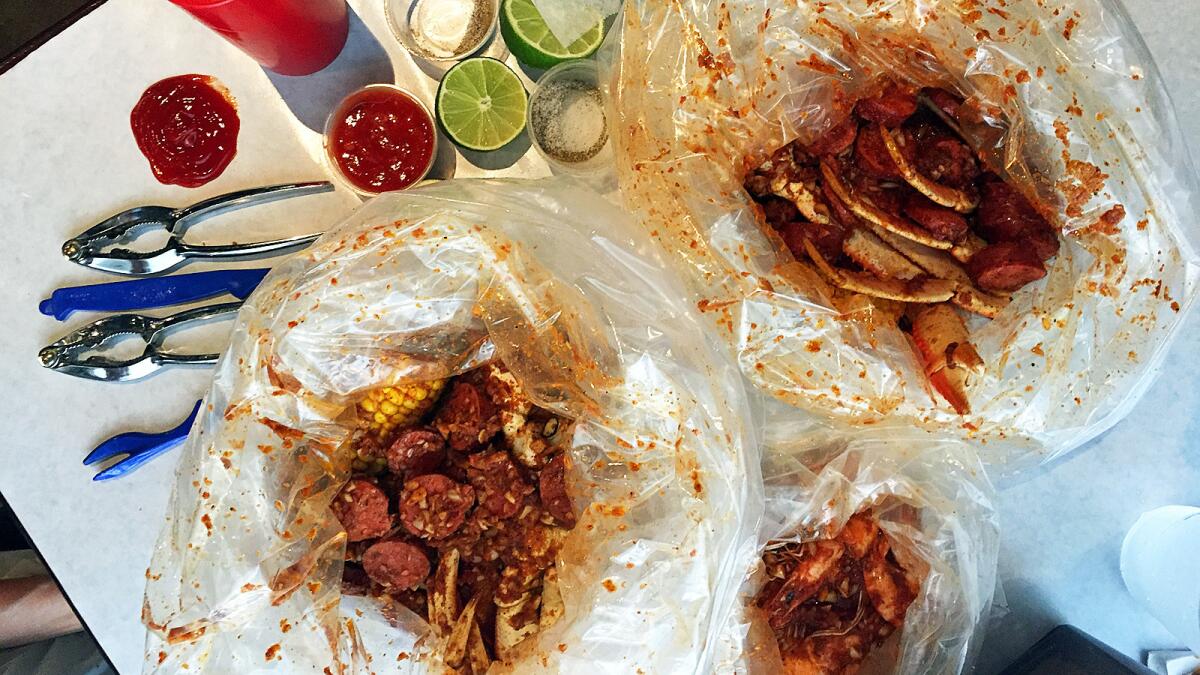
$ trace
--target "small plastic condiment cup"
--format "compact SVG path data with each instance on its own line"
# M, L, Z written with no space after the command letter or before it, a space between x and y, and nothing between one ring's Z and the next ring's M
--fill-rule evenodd
M365 92L382 90L401 95L415 103L423 112L429 123L432 135L430 160L420 175L402 189L407 189L422 183L436 161L438 152L438 134L436 121L426 105L412 92L393 84L371 84L351 92L335 107L328 117L324 126L323 137L324 157L331 173L335 174L343 185L362 196L373 197L383 193L365 189L354 182L344 171L334 155L332 139L335 128L345 117L348 108L358 101Z
M455 2L464 5L472 2L472 0L384 0L386 20L392 33L405 49L414 55L432 62L450 62L463 59L481 49L495 33L498 23L501 0L473 0L475 6L489 5L481 8L487 12L476 18L477 23L469 29L472 39L466 40L451 50L436 53L420 43L419 39L414 32L414 23L421 18L417 16L423 5L428 5L427 10L439 11L444 17L447 11L452 10Z
M528 100L526 115L526 129L533 146L541 157L554 169L571 175L589 177L604 177L614 172L614 162L609 121L605 119L605 143L596 153L580 161L565 161L548 150L542 136L546 131L535 117L535 112L546 102L545 97L554 85L564 83L577 83L588 89L593 89L600 93L603 110L603 95L599 88L600 78L598 66L591 59L578 59L564 62L550 68L537 80L535 87Z

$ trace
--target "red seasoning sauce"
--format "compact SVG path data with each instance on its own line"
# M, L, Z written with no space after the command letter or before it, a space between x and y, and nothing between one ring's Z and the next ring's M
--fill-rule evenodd
M426 174L434 159L435 139L432 118L419 102L401 91L388 87L369 87L353 95L342 104L331 121L326 141L329 154L345 178L362 192L379 193L404 189L421 180Z
M160 182L188 187L199 187L213 180L223 172L235 155L240 124L235 105L223 86L211 76L190 74L164 79L150 86L134 107L130 118L132 131L139 148L148 161L155 176Z

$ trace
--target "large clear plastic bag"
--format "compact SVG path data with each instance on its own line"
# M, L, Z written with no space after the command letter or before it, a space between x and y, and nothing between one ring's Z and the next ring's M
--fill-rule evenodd
M999 528L992 487L974 450L960 440L931 441L927 433L915 429L888 434L860 433L849 435L816 432L780 406L768 418L764 443L765 514L760 532L760 548L786 541L804 541L835 536L853 514L868 512L890 540L897 559L921 579L920 591L908 610L902 627L865 660L862 675L953 675L962 671L978 650L996 586ZM716 672L752 674L781 673L780 652L764 611L757 607L757 596L766 580L761 558L756 558L742 590L741 604L722 635Z
M684 0L668 3L626 3L619 42L605 54L622 193L691 282L694 299L736 352L744 374L769 394L844 425L917 425L983 440L984 460L1006 472L1051 459L1104 431L1125 415L1148 386L1196 293L1200 261L1195 250L1195 177L1161 79L1145 46L1116 0L961 2L954 0ZM829 287L811 267L795 260L775 234L767 231L741 186L745 174L790 140L810 141L840 122L881 77L960 91L986 111L985 123L967 129L993 169L1049 207L1066 240L1044 279L1021 290L996 320L970 319L971 337L988 367L967 389L974 412L962 418L933 395L904 334L891 324L873 325L870 302L847 314L834 307Z
M388 608L373 599L339 596L345 533L327 506L349 475L355 401L375 387L450 376L495 357L507 364L536 403L577 421L568 482L581 517L564 544L557 566L566 615L537 636L513 671L700 673L710 668L715 635L733 610L742 571L753 557L762 501L759 457L736 367L711 340L656 256L650 240L616 207L574 181L451 181L375 199L309 249L278 266L239 313L232 343L219 362L204 413L187 439L169 514L148 574L143 620L149 628L145 672L424 672L437 669L439 645L422 619L399 605Z

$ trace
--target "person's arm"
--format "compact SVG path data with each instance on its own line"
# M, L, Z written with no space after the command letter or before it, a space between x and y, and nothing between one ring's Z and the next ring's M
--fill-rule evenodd
M81 630L80 623L56 585L48 576L33 576L18 579L0 580L0 649L11 647L56 637Z

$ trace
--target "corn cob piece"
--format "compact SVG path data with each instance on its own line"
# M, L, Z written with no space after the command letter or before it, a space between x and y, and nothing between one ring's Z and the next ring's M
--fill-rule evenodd
M354 469L358 471L382 470L386 465L386 460L379 451L388 442L395 431L401 428L418 423L431 409L437 401L446 383L444 379L384 387L370 391L357 407L364 434L357 447L358 456L354 462Z

